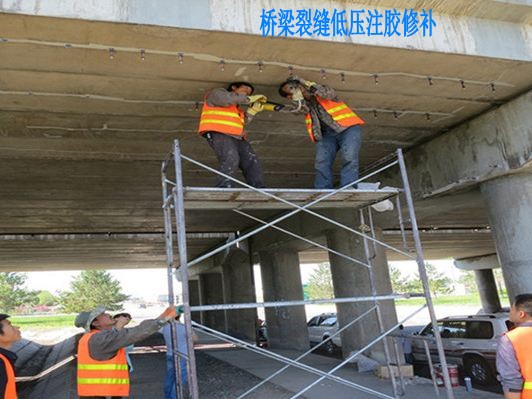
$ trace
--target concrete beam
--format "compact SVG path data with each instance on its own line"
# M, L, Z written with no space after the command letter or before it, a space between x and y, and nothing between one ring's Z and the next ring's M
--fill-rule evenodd
M458 269L465 270L488 270L501 267L498 259L497 254L491 254L489 255L458 259L454 259L454 264Z
M428 198L449 193L479 184L484 181L519 171L532 165L532 125L530 117L530 109L532 109L532 90L519 97L434 139L426 144L417 147L407 153L405 157L413 194L419 198Z
M199 279L189 279L189 300L190 306L197 306L201 305L201 296ZM192 312L192 320L198 323L203 324L202 316L202 312Z
M224 304L224 297L222 275L221 273L204 273L199 275L200 293L200 301L202 305L219 304ZM227 328L226 320L224 311L206 311L202 313L203 321L207 326L219 331L226 332Z
M482 269L474 271L475 275L475 278L479 293L483 310L487 313L493 313L501 311L501 305L498 293L497 287L492 269Z
M278 250L276 251L263 251L259 253L264 297L264 302L280 301L303 300L303 292L297 251L289 250ZM268 329L268 343L270 347L275 348L295 349L303 351L307 350L309 346L308 333L304 306L291 306L289 307L266 308L265 312Z
M409 37L392 37L359 35L335 37L312 37L316 40L412 49L522 60L532 60L532 46L530 40L532 28L529 24L532 18L530 4L489 0L476 0L465 3L458 0L437 1L428 0L423 3L423 8L433 10L437 25L432 38L424 38L420 35ZM196 2L164 0L155 0L148 2L137 0L93 0L89 1L20 0L0 2L0 12L82 19L186 28L213 31L224 31L256 35L261 34L261 9L294 9L303 8L297 1L273 0L251 2L244 0L200 0ZM404 9L412 7L412 3L406 0L388 0L374 1L360 0L352 2L318 0L311 3L314 9L342 10L365 9L369 5L383 13L388 8Z
M223 287L225 303L249 303L256 302L255 287L253 283L253 266L250 261L250 257L248 253L238 248L234 248L225 259L222 268ZM229 334L238 338L253 341L256 339L255 334L255 325L257 314L257 309L239 309L237 310L226 310L226 316Z
M488 209L490 222L492 227L498 256L501 266L509 298L513 299L516 295L532 292L532 245L532 229L530 223L532 219L532 173L521 173L495 179L482 184L481 189Z
M372 265L374 286L376 295L387 295L392 293L392 289L386 255L382 245L373 246L368 240L368 256L365 255L364 240L344 230L336 228L329 231L327 235L328 246L337 251ZM335 298L349 297L371 296L372 292L370 271L365 267L337 255L329 254ZM344 331L341 336L342 340L342 350L344 358L348 357L350 353L361 348L378 335L380 331L375 311ZM375 304L371 302L353 302L355 303L336 304L338 316L339 326L344 326ZM383 316L383 329L391 328L397 321L397 316L394 301L382 301L379 306ZM367 350L367 354L385 364L384 348L381 342ZM360 220L355 212L346 212L343 220L353 226L360 225ZM377 230L377 238L381 239L381 233Z

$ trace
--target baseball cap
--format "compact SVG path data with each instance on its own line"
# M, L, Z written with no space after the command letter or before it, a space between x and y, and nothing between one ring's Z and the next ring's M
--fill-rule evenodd
M90 311L84 311L79 313L76 318L74 323L76 327L84 328L86 332L90 331L90 325L98 316L102 314L106 311L105 307L101 305Z

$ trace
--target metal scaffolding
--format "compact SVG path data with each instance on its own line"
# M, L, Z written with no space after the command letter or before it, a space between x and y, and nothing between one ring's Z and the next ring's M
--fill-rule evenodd
M262 189L256 188L181 154L179 141L175 139L173 150L161 167L165 234L168 274L168 289L170 306L175 304L173 280L175 270L180 277L187 339L187 355L178 352L175 327L172 323L172 339L178 398L199 398L199 394L193 343L193 327L206 334L286 364L287 365L238 397L243 398L291 366L304 370L317 376L316 380L292 396L298 398L325 378L379 398L396 399L405 394L405 385L400 365L400 357L396 342L390 341L399 326L426 308L429 312L442 371L447 399L454 399L452 387L432 301L405 163L402 152L399 148L394 155L387 157L370 173L336 190L302 190ZM189 268L269 228L275 229L352 262L354 267L368 268L371 296L328 299L256 303L243 303L191 306L189 299ZM321 303L350 303L369 302L372 306L315 347L304 353L294 360L269 351L192 321L190 312L201 311L292 306ZM380 307L380 301L411 297L397 294L377 295L373 264L378 245L416 261L424 292L425 304L405 318L390 328L385 328ZM229 209L257 223L256 227L191 260L187 256L187 231L185 217L185 202L203 199L209 193L224 204L210 202L209 207ZM376 314L379 333L371 342L354 352L329 372L325 372L302 363L301 359L370 314ZM277 226L281 221L303 212L363 238L365 259L357 259ZM379 342L383 345L386 364L391 381L393 396L375 390L334 375L337 370ZM371 206L394 196L398 221L403 240L403 248L395 248L376 238ZM246 189L213 189L183 186L182 161L186 161L239 184ZM358 230L308 209L333 202L349 199L359 214L362 228ZM353 189L353 185L359 184L394 166L399 167L402 184L401 189ZM244 202L252 209L260 209L262 205L268 209L292 209L269 221L263 220L236 208ZM415 249L408 248L404 227L409 221ZM400 195L405 197L409 218L403 219ZM181 367L185 363L188 372L186 385L181 380ZM393 369L392 348L398 370L399 384ZM179 261L174 260L174 233L176 238ZM175 181L168 178L175 171ZM300 205L303 198L308 200ZM256 194L263 199L262 204Z

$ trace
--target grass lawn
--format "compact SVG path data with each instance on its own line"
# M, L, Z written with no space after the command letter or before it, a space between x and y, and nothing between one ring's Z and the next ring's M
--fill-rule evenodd
M42 329L62 327L73 327L76 315L72 314L73 315L49 315L27 316L14 316L10 318L11 322L15 325L21 327L21 329L29 328L34 329Z
M440 295L437 297L432 294L433 301L435 306L442 305L454 305L458 306L463 305L476 305L480 306L481 304L478 294L471 294L467 295ZM412 298L410 299L400 299L395 301L397 305L405 305L420 306L425 303L425 298ZM507 297L501 297L501 302L502 306L509 306Z

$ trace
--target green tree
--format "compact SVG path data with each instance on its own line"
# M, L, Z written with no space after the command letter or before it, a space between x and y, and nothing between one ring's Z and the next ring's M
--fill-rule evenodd
M64 311L69 312L78 312L91 309L99 305L103 305L109 310L121 310L123 302L130 297L124 294L119 281L113 278L110 273L104 270L86 270L72 280L71 285L71 290L60 294L60 303Z
M440 294L447 294L452 292L452 280L437 270L437 269L434 265L427 263L425 266L427 274L429 286L432 294L437 297ZM409 292L411 293L415 292L422 293L423 289L422 283L418 273L414 277L407 280L405 286L405 292Z
M2 272L0 275L0 312L10 312L23 305L32 306L38 303L37 293L24 287L27 279L27 275L22 273L10 272Z
M44 290L42 290L37 294L38 298L38 304L41 305L49 306L53 306L58 304L58 297L54 295L48 291Z
M320 264L310 277L308 283L308 292L310 299L324 299L333 298L334 296L332 277L329 265L324 263L325 264Z
M469 270L467 271L462 271L462 272L458 280L458 282L464 286L466 293L477 293L478 289L476 284L474 272Z
M410 292L408 289L408 278L404 277L399 268L390 265L390 277L392 285L393 292L400 293L405 293Z
M497 289L501 298L507 298L508 296L506 287L504 279L502 272L502 268L494 268L493 271L494 276L497 287Z

